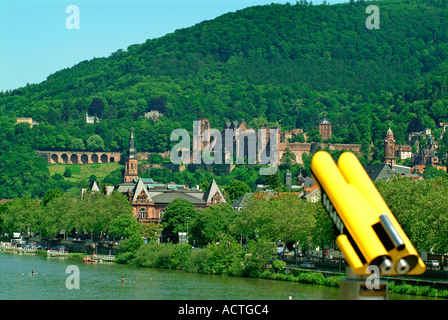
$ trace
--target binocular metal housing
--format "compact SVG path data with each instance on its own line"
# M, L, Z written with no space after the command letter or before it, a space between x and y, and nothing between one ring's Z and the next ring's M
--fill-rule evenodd
M328 152L320 151L313 156L311 164L311 170L313 178L320 188L324 207L333 221L337 233L336 242L346 261L356 275L369 275L368 266L373 265L378 267L381 274L386 275L422 274L426 270L426 266L369 177L355 155L350 152L344 152L339 158L337 166Z

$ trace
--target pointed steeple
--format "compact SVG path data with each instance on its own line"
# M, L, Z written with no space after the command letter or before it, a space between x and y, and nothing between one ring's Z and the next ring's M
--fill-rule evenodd
M394 136L392 131L391 128L390 124L389 123L389 128L386 134L386 139L394 139Z
M138 162L137 153L134 144L134 137L133 130L132 128L130 140L129 144L128 155L127 159L125 161L125 169L123 177L123 182L131 182L135 179L138 178Z
M130 159L136 159L137 157L136 152L137 154L134 143L134 137L133 130L132 128L131 133L128 154L129 154L128 157Z

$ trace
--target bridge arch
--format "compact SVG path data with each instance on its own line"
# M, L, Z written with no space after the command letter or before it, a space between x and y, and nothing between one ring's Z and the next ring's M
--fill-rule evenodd
M58 163L59 162L59 158L57 154L53 153L52 155L51 153L51 159L54 163Z
M81 158L81 163L83 164L87 164L89 162L88 159L88 158L87 154L82 154L80 160Z
M98 155L95 153L91 155L91 162L94 163L98 163L99 161Z
M74 164L78 164L79 160L79 158L77 154L72 154L70 157L70 162Z
M106 154L102 154L100 158L100 159L102 163L106 163L110 161L107 160L109 160L107 155Z
M65 153L63 153L62 155L61 153L61 157L62 163L67 164L69 163L69 159L67 154Z

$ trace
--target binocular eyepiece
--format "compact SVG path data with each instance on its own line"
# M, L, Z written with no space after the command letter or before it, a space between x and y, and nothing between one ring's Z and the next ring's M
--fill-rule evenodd
M398 275L404 275L408 273L411 269L411 266L405 258L401 258L394 266L390 257L383 257L382 261L380 262L378 266L382 274L389 274L393 272L394 269Z

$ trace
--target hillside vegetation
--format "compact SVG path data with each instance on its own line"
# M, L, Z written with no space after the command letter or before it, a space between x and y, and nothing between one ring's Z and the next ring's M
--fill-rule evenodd
M59 174L66 179L71 182L78 182L83 181L90 180L92 176L96 177L100 181L113 172L117 170L121 171L122 166L117 163L106 163L100 164L91 164L75 165L65 164L49 165L48 168L51 175ZM68 175L67 169L69 173Z
M134 127L137 151L158 152L170 150L172 144L169 140L172 129L181 127L192 131L192 121L200 117L209 118L213 127L221 129L226 120L245 120L253 129L265 124L279 125L282 129L303 128L313 140L318 141L317 123L325 113L333 125L333 142L362 144L365 149L373 142L373 161L381 161L384 135L390 124L398 144L406 142L408 132L428 127L433 130L435 138L439 139L438 122L448 121L448 5L446 0L416 1L387 0L371 2L359 1L335 5L313 5L303 0L294 4L258 6L230 13L166 35L113 53L109 57L92 59L52 74L44 82L0 93L0 191L0 198L23 196L40 197L50 188L62 185L63 190L73 186L71 182L53 180L42 159L35 157L34 150L69 150L75 147L121 151L127 148L131 127ZM380 8L380 29L367 29L365 23L368 16L365 9L371 3ZM25 124L14 125L16 117L31 117L40 123L31 129ZM157 109L165 115L156 122L144 119L143 112ZM100 118L101 122L92 125L85 122L85 111ZM91 143L88 138L97 134L101 139L100 143Z

